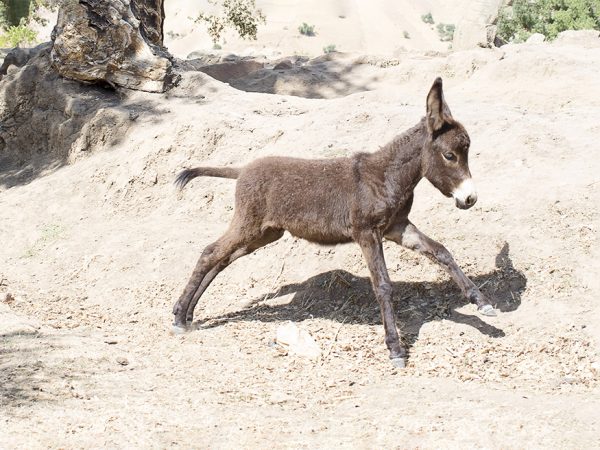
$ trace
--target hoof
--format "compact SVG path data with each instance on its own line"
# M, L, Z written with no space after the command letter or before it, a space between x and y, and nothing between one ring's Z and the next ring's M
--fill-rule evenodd
M491 305L487 304L478 308L478 310L481 315L493 317L497 316L497 314L495 310Z
M395 357L397 358L391 358L390 360L392 364L395 368L404 368L406 367L406 363L404 358L400 357Z
M171 329L172 334L177 335L181 335L191 331L191 328L186 325L177 324L173 323L175 324L172 324Z

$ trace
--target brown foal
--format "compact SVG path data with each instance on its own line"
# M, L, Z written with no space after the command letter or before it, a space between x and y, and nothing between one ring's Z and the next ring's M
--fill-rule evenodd
M174 307L174 331L184 331L190 329L196 304L216 275L235 260L279 239L287 229L292 235L320 244L329 245L355 241L360 247L368 265L375 294L380 305L385 332L385 340L394 366L404 367L406 352L401 345L392 304L392 286L385 263L382 242L383 237L425 255L445 268L458 285L465 296L485 315L495 315L495 311L488 300L458 266L446 248L422 233L407 219L412 206L414 189L422 178L427 178L445 196L454 197L457 208L467 209L474 205L477 198L468 165L469 137L464 127L454 119L444 99L441 79L437 77L427 96L425 117L416 125L373 153L359 153L349 157L330 159L301 159L282 157L261 158L241 168L223 168L201 167L184 170L175 181L180 189L198 175L237 179L234 216L227 231L216 241L205 248L182 294Z

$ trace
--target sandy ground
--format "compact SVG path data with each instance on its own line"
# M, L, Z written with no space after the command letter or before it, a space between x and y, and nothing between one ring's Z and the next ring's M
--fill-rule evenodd
M131 124L107 150L70 155L71 165L49 166L34 178L20 178L12 171L0 171L0 448L236 448L269 446L276 448L598 448L600 399L599 248L600 161L595 157L600 129L600 42L590 39L572 44L523 45L439 55L408 53L400 59L342 55L306 64L309 75L288 76L277 70L271 84L251 74L228 85L196 72L186 73L180 86L166 95L134 94L124 97L122 107L134 112ZM324 248L288 237L234 263L214 281L199 305L200 330L181 336L170 335L171 310L203 247L221 235L232 215L234 183L230 180L197 179L180 195L171 187L175 173L189 164L240 165L264 155L282 154L304 157L331 157L374 150L423 116L426 93L436 75L444 76L447 102L471 134L471 169L479 188L479 203L469 211L461 211L425 181L418 185L412 219L423 231L446 244L469 276L493 299L501 313L495 318L479 317L444 273L429 261L386 242L386 258L394 284L396 313L411 355L406 370L393 369L388 360L379 315L359 250L353 245ZM273 342L279 325L290 320L310 333L323 352L318 360L291 355ZM244 91L251 85L258 90L292 95ZM306 82L321 73L321 81Z
M441 42L435 26L422 21L421 16L430 12L436 23L456 24L461 16L461 9L468 4L468 0L441 1L437 0L416 1L412 0L374 0L368 2L356 0L288 0L267 1L259 0L255 3L266 15L266 24L260 26L257 41L243 41L232 32L226 32L220 42L220 53L231 53L248 55L287 56L294 54L312 56L322 55L324 46L334 45L338 51L386 55L397 55L406 50L427 50L442 51L448 49L448 42ZM172 0L165 3L165 41L170 50L179 57L185 57L192 51L213 51L213 43L206 32L203 24L198 24L193 21L201 11L207 12L218 11L205 0L182 1ZM304 23L314 26L315 36L302 36L297 28Z

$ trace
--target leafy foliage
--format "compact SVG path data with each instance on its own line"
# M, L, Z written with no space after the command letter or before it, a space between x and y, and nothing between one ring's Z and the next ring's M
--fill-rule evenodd
M4 3L5 2L0 1L0 28L5 28L7 24L7 9Z
M533 33L541 33L549 39L554 39L561 31L570 30L595 29L600 31L600 0L513 0L512 5L504 8L500 11L497 32L499 37L506 41L521 42L525 40Z
M61 5L65 3L70 0L33 0L31 9L30 7L30 12L28 21L31 23L31 20L45 27L48 23L48 20L40 16L40 9L44 8L52 11L56 11Z
M430 11L428 13L421 16L422 21L425 23L430 24L434 24L434 20Z
M315 34L315 26L313 25L308 25L305 21L298 29L299 33L306 36L314 36Z
M0 37L0 47L6 48L7 47L17 47L26 44L32 44L36 42L37 37L37 33L28 27L26 19L22 19L20 24L16 26L9 26L6 30Z
M208 27L208 32L215 45L220 39L222 34L226 28L230 27L236 30L239 36L244 39L256 39L259 24L265 23L265 17L261 10L256 8L255 0L223 0L222 5L222 13L219 15L209 15L202 13L195 19L195 23L205 22ZM215 0L210 3L216 4Z
M453 24L448 24L440 23L437 25L437 29L440 40L445 42L454 40L453 39L453 38L455 30L455 25Z
M334 44L330 44L324 47L323 48L323 52L326 54L336 52L336 47Z
M0 27L1 31L0 38L0 47L13 47L36 44L37 38L37 33L30 26L33 22L43 25L47 25L47 20L40 16L40 8L46 8L52 10L56 10L62 3L69 0L32 0L27 3L18 3L19 9L14 9L15 2L7 6L7 2L0 0Z
M20 23L22 18L27 18L35 5L32 4L32 0L2 0L3 6L4 6L3 11L5 21L7 26L18 26Z

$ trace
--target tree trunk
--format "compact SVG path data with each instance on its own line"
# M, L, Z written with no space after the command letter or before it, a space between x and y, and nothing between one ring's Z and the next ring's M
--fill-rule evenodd
M52 35L53 45L51 57L54 66L62 76L84 82L108 84L112 86L154 92L163 92L173 84L171 57L163 44L164 0L73 0L63 4L59 11L58 21Z
M149 43L163 48L163 41L164 37L163 32L164 20L165 16L164 11L164 0L131 0L131 6L134 16L140 20L142 33Z

